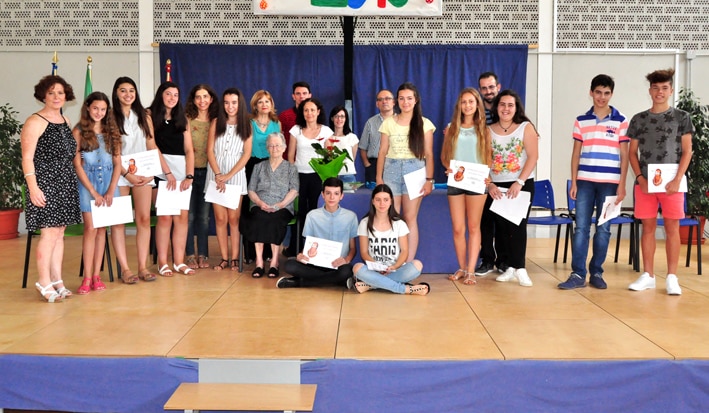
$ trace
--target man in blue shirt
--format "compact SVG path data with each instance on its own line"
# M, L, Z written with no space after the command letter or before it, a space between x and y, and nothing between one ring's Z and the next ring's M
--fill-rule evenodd
M310 236L342 243L341 255L331 263L335 269L316 266L308 263L308 256L300 252L295 259L288 260L284 266L284 271L293 277L281 277L277 282L277 288L289 288L334 285L345 286L347 279L353 275L351 262L355 255L355 240L357 236L358 219L355 213L339 206L340 201L344 198L343 182L335 176L324 180L322 194L325 206L311 211L307 214L303 230L303 236Z

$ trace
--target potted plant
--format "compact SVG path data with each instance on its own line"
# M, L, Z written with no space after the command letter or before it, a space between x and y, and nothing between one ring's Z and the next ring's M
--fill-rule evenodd
M314 169L321 179L323 181L330 177L337 177L346 159L352 160L348 151L334 146L323 147L321 144L316 142L311 145L315 150L316 153L322 157L320 158L313 158L309 161L309 165Z
M703 234L705 216L709 216L709 105L701 105L699 100L692 91L682 88L676 107L689 113L695 130L692 136L692 144L693 156L687 171L688 184L687 201L687 213L700 218L700 227ZM681 234L682 242L686 244L687 234ZM687 227L681 227L681 230L685 231Z
M21 130L22 125L16 118L17 112L7 103L0 107L0 239L10 239L18 236L18 227L19 217L22 210L22 186L24 182L22 163L21 143L18 135Z

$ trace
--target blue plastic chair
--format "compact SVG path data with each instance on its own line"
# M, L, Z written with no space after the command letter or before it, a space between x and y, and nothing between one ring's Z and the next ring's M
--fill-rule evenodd
M567 214L562 214L556 215L556 211L554 198L554 194L551 182L548 180L542 180L540 181L535 181L535 191L532 203L532 207L542 208L550 212L550 216L530 216L527 221L528 225L536 225L557 226L557 231L554 258L554 263L557 262L561 230L562 226L566 226L563 263L567 262L568 243L571 233L574 220Z
M622 213L621 215L610 220L611 225L618 225L615 250L614 263L618 263L619 249L622 232L622 227L625 223L630 225L630 234L629 238L630 242L629 251L629 259L628 264L633 266L635 257L634 250L635 252L635 244L637 239L635 236L635 218L631 215ZM571 180L567 180L567 203L570 216L575 219L575 200L570 198ZM592 224L596 223L596 218L594 214L592 217Z

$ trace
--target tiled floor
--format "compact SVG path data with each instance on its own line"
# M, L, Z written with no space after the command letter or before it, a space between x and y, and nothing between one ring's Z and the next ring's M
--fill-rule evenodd
M297 359L339 358L422 360L509 359L571 359L580 360L709 358L709 315L709 279L695 274L696 264L688 268L680 266L680 283L685 291L679 298L665 295L663 277L659 278L657 291L631 292L626 286L638 276L627 263L627 241L621 249L622 264L606 263L607 290L583 289L561 292L555 286L570 273L570 264L552 263L553 239L530 239L528 250L528 269L535 286L526 288L514 283L497 283L492 274L472 286L451 282L442 274L425 274L422 278L431 284L432 293L425 297L396 295L379 291L360 294L338 288L276 290L275 280L250 278L251 265L241 274L229 271L201 270L193 277L180 275L138 285L108 284L108 290L71 298L60 304L44 304L33 287L35 277L30 274L30 289L20 289L26 238L0 241L0 257L4 269L0 273L0 353L108 356L157 356L199 358ZM81 238L66 240L65 281L72 290L77 289ZM657 253L657 272L665 271L662 250Z

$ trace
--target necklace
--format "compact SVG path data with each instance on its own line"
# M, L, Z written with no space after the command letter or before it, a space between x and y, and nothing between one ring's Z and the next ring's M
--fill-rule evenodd
M499 126L503 129L504 132L507 132L510 127L514 124L514 121L513 121L506 127L504 127L500 121L498 121Z
M268 121L267 121L264 123L260 122L258 119L254 119L257 124L261 129L265 129L268 125Z

